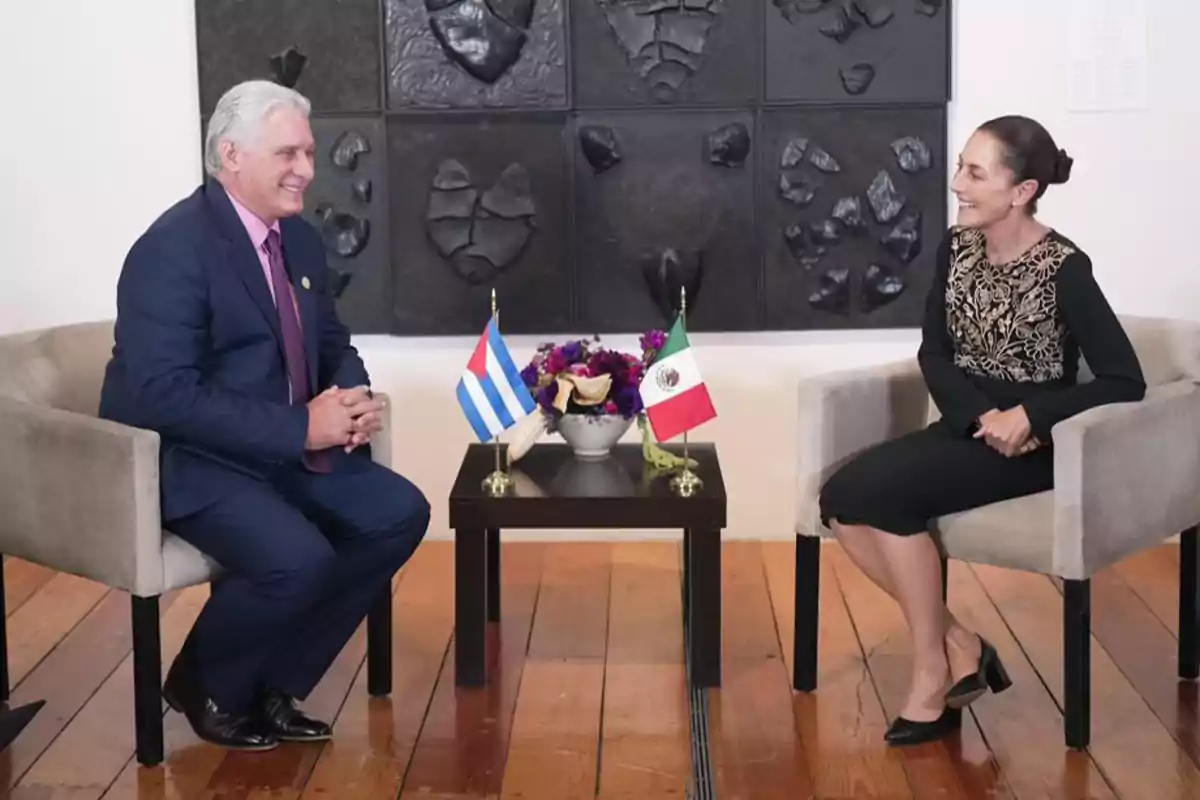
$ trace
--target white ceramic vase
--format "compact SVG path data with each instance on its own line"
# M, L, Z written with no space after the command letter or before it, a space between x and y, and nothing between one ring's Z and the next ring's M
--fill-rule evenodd
M629 428L633 421L618 414L607 415L565 414L557 422L557 431L572 448L576 457L583 459L601 459L608 456L612 448Z

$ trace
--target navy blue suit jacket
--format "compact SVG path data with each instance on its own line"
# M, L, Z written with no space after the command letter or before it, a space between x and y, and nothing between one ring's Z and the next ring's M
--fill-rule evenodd
M299 468L307 436L308 412L304 404L291 405L277 310L254 246L223 187L212 179L159 217L130 249L118 282L115 346L105 374L100 405L101 417L160 433L161 501L165 521L192 513L245 485L247 477L264 479L280 468ZM280 221L282 245L304 332L311 389L314 395L334 384L344 388L370 384L366 370L337 314L329 290L325 251L317 229L296 216ZM348 456L338 447L332 451L335 470L345 458L370 457L367 446Z

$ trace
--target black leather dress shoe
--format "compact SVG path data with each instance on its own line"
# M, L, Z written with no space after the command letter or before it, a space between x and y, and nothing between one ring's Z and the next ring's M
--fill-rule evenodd
M885 741L892 746L910 746L938 740L961 728L962 710L946 708L937 719L930 721L914 721L898 716L893 722L885 734Z
M177 660L169 672L163 688L163 697L172 709L184 715L198 737L204 741L228 749L255 751L269 750L278 746L279 740L252 715L234 713L220 709L214 701L199 690L198 684L192 679L188 667Z
M294 699L289 695L278 690L268 689L262 693L259 703L259 709L264 727L282 741L309 742L328 740L332 736L331 726L324 722L310 718L296 708Z
M977 670L956 682L947 692L944 699L947 708L962 708L973 702L989 690L997 694L1010 687L1012 683L994 647L985 639L979 636L981 644L981 653Z

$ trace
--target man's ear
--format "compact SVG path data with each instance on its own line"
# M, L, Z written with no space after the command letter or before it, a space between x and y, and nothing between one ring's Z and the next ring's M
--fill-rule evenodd
M224 139L219 143L218 147L223 169L237 173L240 169L241 152L232 141L228 139Z

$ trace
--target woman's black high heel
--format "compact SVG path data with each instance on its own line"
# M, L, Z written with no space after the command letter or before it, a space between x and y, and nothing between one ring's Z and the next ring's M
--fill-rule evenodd
M894 719L885 734L885 741L891 746L910 746L938 740L960 729L962 722L962 713L960 709L945 708L939 717L931 721L912 721L900 716Z
M998 694L1011 686L1012 682L1005 669L996 650L987 640L979 637L981 644L981 654L977 671L964 677L953 685L945 694L945 703L948 708L960 709L975 701L990 689L993 693Z

